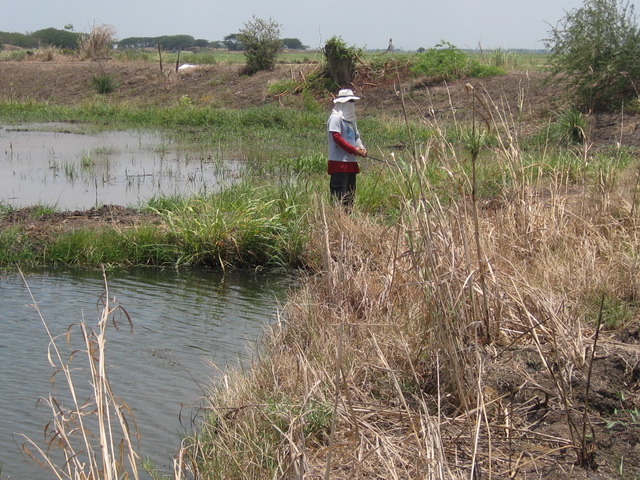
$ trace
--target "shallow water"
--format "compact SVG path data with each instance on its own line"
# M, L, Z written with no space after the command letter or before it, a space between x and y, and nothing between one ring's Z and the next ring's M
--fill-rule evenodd
M137 206L156 196L197 193L216 190L236 176L240 167L240 161L222 160L220 153L192 147L188 150L154 132L142 131L109 131L97 133L87 133L87 126L61 123L45 124L4 125L0 129L0 203L16 207L39 205L52 206L59 210L87 209L107 204Z
M202 402L203 392L220 373L219 369L247 358L249 345L253 345L267 323L274 321L279 300L285 296L291 278L273 274L192 272L146 271L108 274L109 296L125 308L133 323L133 335L125 324L121 330L109 329L107 335L108 371L115 393L123 399L134 412L141 436L139 451L142 457L150 457L160 470L169 471L172 455L178 450L181 434L190 432ZM27 275L26 284L16 275L0 275L0 445L1 478L43 480L51 478L51 474L23 458L19 452L23 433L43 446L43 428L52 417L43 404L36 408L38 398L47 396L51 392L63 398L62 377L52 386L49 381L53 371L47 360L48 338L28 290L30 290L53 336L64 334L68 326L84 318L88 326L95 326L99 317L96 302L105 289L100 272L35 274Z

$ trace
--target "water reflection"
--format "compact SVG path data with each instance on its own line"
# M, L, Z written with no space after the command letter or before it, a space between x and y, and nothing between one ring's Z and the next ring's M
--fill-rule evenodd
M279 299L283 299L291 279L279 275L232 272L225 275L208 272L165 272L148 270L140 272L109 275L109 295L125 308L134 323L134 334L129 336L128 327L120 331L110 330L107 335L107 356L110 378L116 394L123 398L135 413L141 435L140 454L149 457L161 468L169 468L171 455L177 450L180 434L188 431L191 409L199 405L203 389L218 372L211 364L221 367L246 357L247 342L255 341L266 323L274 319ZM0 459L3 477L41 479L49 479L50 473L39 469L19 456L17 444L23 441L13 433L23 433L41 443L43 426L52 418L46 408L35 408L37 399L48 395L52 388L49 381L52 370L46 359L48 340L27 289L19 276L0 276L0 412ZM95 325L99 314L96 303L103 290L103 281L99 273L29 275L27 282L49 327L55 335L64 333L70 324L84 317L89 325Z
M21 207L39 204L53 206L61 210L85 209L111 203L126 206L136 206L147 201L154 196L197 193L216 190L236 176L241 165L238 161L222 160L220 153L196 149L186 151L154 132L142 131L111 131L96 133L85 133L80 125L52 123L47 124L7 125L0 129L0 203Z

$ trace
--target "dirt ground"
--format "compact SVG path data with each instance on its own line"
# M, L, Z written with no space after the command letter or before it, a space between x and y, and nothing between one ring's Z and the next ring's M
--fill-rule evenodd
M505 400L498 403L507 411L509 397L512 404L527 405L530 410L521 412L519 417L538 437L518 440L520 444L513 450L528 452L521 460L523 467L515 478L537 478L640 479L640 329L635 325L616 333L616 337L603 339L595 362L590 396L589 435L596 438L592 469L574 468L575 452L565 445L569 437L566 412L547 401L555 388L545 376L535 374L543 368L532 360L537 354L523 349L507 349L494 360L493 377L485 381ZM304 79L317 67L313 65L279 65L275 71L259 73L251 77L240 75L240 66L222 65L203 66L178 74L172 65L166 65L161 73L159 65L137 62L24 61L20 62L0 62L0 100L45 101L53 104L74 105L93 99L97 95L90 86L90 78L103 72L114 76L120 87L109 96L109 101L146 105L172 105L186 95L193 103L224 108L240 108L268 103L288 103L296 100L286 96L270 97L267 88L270 82L288 78ZM358 75L354 87L362 99L358 113L361 118L374 112L402 119L405 114L432 124L470 117L472 98L468 85L478 94L476 108L488 118L500 118L507 123L522 123L529 126L530 132L544 125L553 113L562 108L561 91L555 83L546 81L544 73L519 72L489 79L464 80L448 84L426 85L419 81L364 70ZM21 225L34 236L46 236L64 229L113 225L120 227L146 222L159 222L158 217L117 206L105 206L82 212L60 212L47 215L34 215L33 209L16 210L0 218L0 230L12 226ZM640 117L620 114L590 115L589 139L594 146L621 145L640 147ZM527 471L527 461L556 447L555 462L549 471ZM579 406L585 404L580 392L582 383L575 385L575 400ZM332 96L317 99L329 109ZM576 408L573 421L581 425L582 418ZM522 385L522 377L531 379Z

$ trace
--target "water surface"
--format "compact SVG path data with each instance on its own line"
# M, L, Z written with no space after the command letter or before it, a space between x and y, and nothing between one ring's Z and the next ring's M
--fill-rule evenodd
M125 308L133 323L133 335L125 324L120 331L110 328L107 334L107 358L110 378L115 391L133 410L141 435L140 454L153 460L160 469L169 470L172 455L178 450L180 435L190 432L205 390L226 366L247 358L247 348L255 342L266 324L274 320L279 302L286 294L291 278L274 274L191 272L147 270L139 272L108 274L109 297ZM43 445L43 427L52 417L43 404L36 408L38 398L47 396L51 392L62 397L60 377L52 387L49 380L53 370L47 362L48 338L29 293L29 288L53 335L65 334L69 325L83 318L89 326L95 326L99 317L97 302L104 289L101 273L34 273L26 278L27 286L18 275L0 275L0 436L0 461L2 465L2 478L43 480L51 478L51 473L36 467L20 455L18 445L24 441L18 434L24 434Z
M185 195L217 190L237 176L241 162L222 158L222 154L204 147L179 145L156 132L142 131L91 131L88 126L63 123L5 125L0 128L0 203L16 207L39 205L52 206L59 210L87 209L107 204L137 206L146 202L154 196Z

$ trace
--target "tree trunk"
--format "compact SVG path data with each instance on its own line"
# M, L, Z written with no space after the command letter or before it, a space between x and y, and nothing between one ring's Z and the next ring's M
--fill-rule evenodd
M352 58L336 58L329 55L328 61L331 78L340 88L348 87L352 80L354 69L354 63Z

